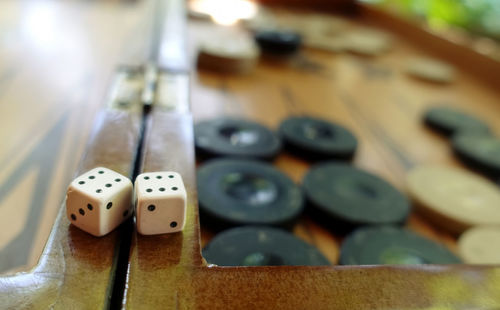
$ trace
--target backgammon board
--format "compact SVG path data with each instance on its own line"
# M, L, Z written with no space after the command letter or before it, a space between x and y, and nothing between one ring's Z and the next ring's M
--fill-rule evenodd
M0 4L0 28L3 36L0 65L0 94L3 121L1 135L6 147L0 151L1 177L2 246L0 260L6 273L0 277L0 307L8 309L85 309L108 308L153 309L157 308L202 309L500 309L500 269L498 265L388 265L338 266L342 237L304 214L290 230L295 236L318 249L331 264L327 266L281 266L235 267L210 265L201 255L201 250L217 233L199 222L196 168L204 163L195 157L193 124L220 116L237 117L254 121L274 129L288 116L311 115L339 121L355 133L360 145L351 164L381 177L403 193L408 193L406 177L410 170L424 163L467 169L452 153L448 141L422 125L422 113L438 101L472 112L490 125L492 132L500 133L499 89L500 63L471 49L369 6L343 1L330 3L315 0L313 4L347 21L350 28L372 27L390 34L395 42L390 52L374 57L304 48L298 59L285 64L260 60L250 74L224 74L195 67L199 42L210 36L216 24L198 19L188 19L183 1L40 2L6 1ZM69 224L64 207L64 193L71 178L100 165L132 178L145 171L178 171L183 177L188 197L186 225L182 233L147 236L138 234L131 219L107 236L96 238ZM447 84L433 83L413 78L404 71L407 59L424 55L446 61L456 67L454 82ZM453 253L458 253L457 235L429 222L421 213L412 211L405 227L445 246ZM284 151L271 164L299 184L312 164ZM302 7L293 11L294 17L312 13ZM340 6L349 13L336 11Z

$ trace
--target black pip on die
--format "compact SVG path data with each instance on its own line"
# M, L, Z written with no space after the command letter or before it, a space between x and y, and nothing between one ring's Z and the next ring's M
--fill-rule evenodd
M125 220L132 215L132 196L133 192L132 183L128 178L118 173L106 168L98 167L87 172L73 180L68 188L66 198L66 204L67 216L71 223L81 229L95 236L102 236L107 234L113 230Z
M182 230L185 224L186 204L186 191L180 174L173 172L165 171L167 172L159 172L143 173L136 178L135 184L136 206L136 223L138 232L145 235L149 235L178 232Z

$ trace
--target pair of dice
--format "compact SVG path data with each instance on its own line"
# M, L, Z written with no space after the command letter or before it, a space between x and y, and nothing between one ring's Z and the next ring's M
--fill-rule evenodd
M78 177L69 185L66 197L66 205L67 217L73 225L95 236L104 236L113 230L133 214L133 194L135 198L136 223L138 232L145 235L149 235L178 232L183 229L185 223L186 203L186 191L180 174L171 171L143 173L137 177L134 185L135 193L130 179L112 170L103 167L99 167L89 171Z

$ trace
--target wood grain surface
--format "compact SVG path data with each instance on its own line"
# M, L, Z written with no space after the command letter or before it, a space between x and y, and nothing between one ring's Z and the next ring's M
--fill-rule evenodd
M151 3L142 1L125 3L107 1L91 3L80 1L8 1L0 2L0 111L1 119L0 142L0 227L4 228L0 236L0 273L12 270L26 270L35 266L45 245L68 185L73 177L88 140L99 108L103 104L117 64L143 63L148 43L146 39L149 30Z
M0 74L2 128L0 135L2 142L0 153L1 166L0 201L1 234L0 267L2 272L13 268L24 272L13 273L0 277L0 309L92 309L109 307L114 281L121 230L116 231L102 238L95 238L70 225L65 213L64 196L69 181L75 176L97 166L106 166L125 175L131 175L138 142L141 117L137 106L129 111L104 108L107 93L117 64L143 60L145 45L137 44L129 47L131 41L147 29L143 17L147 8L142 4L97 3L46 1L1 1L0 6L0 26L2 39Z
M114 282L118 252L120 248L120 237L123 233L121 228L101 238L93 237L70 224L66 216L66 212L64 202L59 211L51 235L37 266L31 270L0 278L0 304L2 308L13 309L34 308L85 309L106 308L109 304ZM96 123L86 153L83 158L78 169L78 175L98 166L105 166L124 175L131 175L139 137L141 116L136 108L135 112L119 110L104 110L98 114ZM121 226L130 229L130 224Z
M201 246L210 240L214 233L199 227L197 204L192 123L197 121L223 115L246 117L275 129L281 120L291 115L313 115L341 123L352 130L360 141L360 148L352 164L379 175L405 193L405 175L410 168L423 163L434 163L465 168L453 157L447 140L424 127L421 122L421 113L432 104L445 103L470 111L490 124L496 134L500 133L499 90L486 83L470 65L458 68L457 80L450 85L437 85L408 77L403 69L409 57L429 54L446 60L455 58L453 49L428 49L420 39L413 40L412 32L394 31L395 45L390 52L374 58L361 57L353 54L335 54L304 49L296 58L285 64L262 61L250 75L233 75L191 70L189 95L185 73L167 73L179 77L180 93L160 101L144 119L144 144L140 149L141 109L99 109L117 62L133 64L144 60L153 1L119 2L23 2L5 1L0 4L0 29L4 30L7 49L0 49L0 81L3 125L0 135L6 146L0 150L2 169L0 173L0 213L17 200L25 218L41 216L31 211L33 203L26 193L46 192L44 203L35 205L41 210L52 208L45 217L56 220L38 264L32 270L0 277L0 307L9 309L30 308L88 309L124 307L134 309L174 308L179 309L423 309L500 309L500 266L427 266L223 267L207 266L200 253ZM82 172L100 164L131 176L137 149L142 150L140 171L177 170L183 176L188 195L188 210L185 229L181 234L142 236L133 231L131 237L122 229L102 238L93 238L70 225L60 202L73 171ZM292 230L298 237L315 246L335 265L341 238L304 216ZM414 212L408 223L409 228L445 244L455 252L455 237L430 224ZM272 163L299 184L310 164L284 152ZM190 63L195 64L196 46L202 36L209 36L213 26L200 21L190 21L188 26ZM373 13L350 18L351 26L385 24ZM455 64L485 61L481 55L464 53L468 56ZM22 235L25 222L12 222L11 236ZM25 265L37 260L36 250L28 247L32 259L15 266ZM43 248L44 238L27 242ZM7 244L15 238L2 235L0 242ZM55 186L50 190L37 188L40 183ZM5 215L11 220L17 213L11 209ZM184 104L190 94L191 112ZM86 78L88 85L76 84ZM182 99L183 105L171 104Z

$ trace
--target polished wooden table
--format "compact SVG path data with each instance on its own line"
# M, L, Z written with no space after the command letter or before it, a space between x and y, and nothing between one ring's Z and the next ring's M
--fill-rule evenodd
M192 127L193 121L224 115L247 117L274 128L288 115L310 114L341 122L354 131L362 143L353 164L380 175L405 192L405 172L420 163L437 163L453 166L462 166L452 155L446 140L424 128L420 121L422 110L436 102L446 102L471 111L488 122L496 133L500 132L499 89L490 81L500 74L500 65L468 48L437 37L433 34L367 7L360 7L351 23L387 27L398 40L391 53L372 59L346 54L337 55L309 50L304 50L301 57L321 69L312 71L302 65L280 66L262 62L251 75L233 76L189 69L183 62L193 63L196 41L211 29L197 20L189 22L187 47L190 57L174 52L161 65L157 96L151 109L145 115L139 100L126 106L111 105L109 88L118 83L116 69L120 63L131 67L144 63L149 54L151 21L160 7L170 12L168 22L174 30L167 31L162 42L170 42L182 51L183 35L175 27L182 27L182 8L177 0L160 4L152 1L118 2L3 1L0 5L1 50L0 75L2 130L0 204L2 230L0 259L4 269L16 268L0 278L0 308L23 308L91 309L102 308L167 308L364 309L495 309L500 307L500 268L496 266L425 266L225 267L208 267L201 257L200 248L214 234L199 227L195 180L195 164ZM130 176L142 171L175 170L183 174L188 192L188 211L186 228L181 235L139 236L129 221L104 238L95 238L69 225L62 203L66 187L72 177L96 165L103 165ZM408 56L428 54L447 59L459 68L458 78L453 84L442 86L412 79L401 71ZM319 248L334 265L337 261L339 238L304 216L293 230L296 235ZM411 229L445 244L454 251L456 237L436 228L414 213L407 224ZM283 153L273 164L299 182L310 164Z

